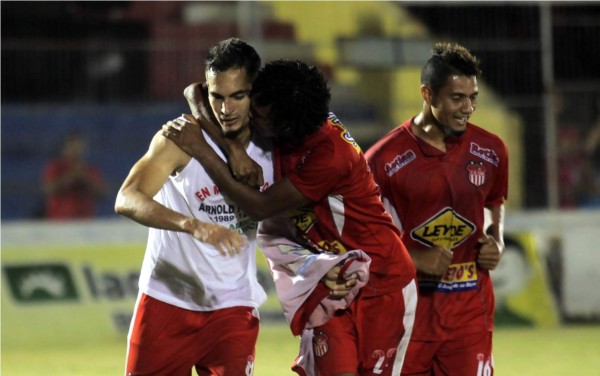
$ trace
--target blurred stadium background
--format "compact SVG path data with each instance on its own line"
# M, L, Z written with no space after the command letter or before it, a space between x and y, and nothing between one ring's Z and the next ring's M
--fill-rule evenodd
M287 2L283 1L137 2L11 2L1 2L2 29L1 92L2 347L19 347L123 340L134 301L146 234L145 228L116 216L112 210L115 194L132 164L144 153L152 136L164 122L188 111L181 90L191 82L203 80L203 58L208 46L234 35L252 42L266 62L277 58L297 58L320 66L329 78L333 98L331 106L364 150L391 128L420 110L419 73L435 41L461 42L480 58L484 74L480 87L480 105L472 121L503 137L509 148L511 168L506 222L508 249L494 277L498 299L497 325L554 328L575 323L598 324L600 317L600 247L595 237L600 228L600 3L591 1L545 2ZM73 130L83 135L89 144L88 160L100 168L110 186L107 198L98 202L97 219L74 222L44 221L41 176L44 163L57 154L62 139ZM263 310L264 322L279 321L282 315L272 293ZM270 289L268 274L263 264L264 285Z

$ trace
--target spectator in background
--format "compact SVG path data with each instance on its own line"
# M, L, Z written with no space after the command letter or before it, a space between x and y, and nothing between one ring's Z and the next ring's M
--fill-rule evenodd
M584 208L600 208L600 116L598 116L595 121L592 127L587 133L584 144L584 148L587 158L587 172L584 176L583 183L586 188L585 198L581 204ZM600 102L597 107L600 109Z
M577 111L573 110L574 104L567 101L568 97L561 93L557 93L554 104L555 118L557 122L557 165L559 197L559 208L564 209L575 209L585 207L589 208L597 206L600 199L600 185L598 180L597 153L600 142L600 119L595 122L588 131L585 125L587 121L576 116Z
M48 162L44 168L43 175L43 189L45 197L45 217L52 220L62 220L93 217L95 213L95 199L104 197L107 190L103 177L99 170L85 161L86 141L78 134L71 134L66 137L62 146L61 156Z
M584 150L581 146L583 142L581 130L582 126L568 109L572 107L568 102L568 96L561 92L557 91L554 96L553 101L553 108L555 120L557 125L556 162L558 185L558 204L561 209L573 209L577 207L582 200L584 191L582 186L583 174L586 158Z
M580 146L585 143L579 126L575 125L562 124L557 131L557 167L559 190L559 205L561 209L574 209L581 205L585 200L589 188L586 184L586 180L589 180L590 166L588 158L585 149Z

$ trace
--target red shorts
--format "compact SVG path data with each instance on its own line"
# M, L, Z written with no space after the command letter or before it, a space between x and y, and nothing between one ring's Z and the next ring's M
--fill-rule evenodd
M363 375L375 375L382 376L399 374L409 342L414 320L417 301L417 288L414 280L403 289L390 294L366 298L360 296L341 314L333 317L324 325L314 329L313 348L318 375L329 376L344 373Z
M207 312L192 311L173 306L143 294L138 299L128 338L128 346L126 366L126 375L181 375L190 376L192 368L196 368L198 375L224 376L252 375L256 342L259 329L259 319L253 314L255 309L251 307L233 307Z
M404 367L402 371L402 376L415 376L419 375L428 376L432 374L444 376L492 376L494 372L492 352L492 332L486 330L478 333L465 334L454 340L438 341L411 341L406 356Z

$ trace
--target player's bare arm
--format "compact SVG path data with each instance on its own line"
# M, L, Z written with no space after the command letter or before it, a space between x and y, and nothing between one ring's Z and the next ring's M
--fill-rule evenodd
M228 138L223 135L211 110L208 100L208 89L205 83L195 82L184 89L184 95L191 110L193 115L199 122L201 126L219 146L227 156L229 165L232 173L235 179L244 184L255 187L264 185L263 173L261 166L248 156L243 145L233 139Z
M489 228L489 234L483 234L479 239L480 250L477 260L478 265L483 268L491 270L495 269L500 261L504 248L504 241L503 237L504 225L504 205L499 205L501 206L489 207L488 208L491 214L491 224Z
M234 201L246 214L257 220L262 220L285 212L289 210L303 207L311 202L298 191L290 181L285 178L280 180L263 192L258 191L235 180L232 176L227 166L207 143L201 132L196 119L190 115L185 115L185 120L180 118L170 121L163 126L163 134L202 164L209 175L219 187L221 191Z
M182 168L189 162L191 158L170 141L163 137L159 132L154 137L147 152L133 167L118 192L115 205L115 211L145 226L169 230L189 233L197 239L210 244L223 254L238 254L245 242L244 238L236 232L215 224L206 223L167 208L153 199L167 180L169 175Z
M420 272L432 275L441 276L446 272L452 261L453 253L446 247L437 245L427 248L414 248L408 249L416 269Z

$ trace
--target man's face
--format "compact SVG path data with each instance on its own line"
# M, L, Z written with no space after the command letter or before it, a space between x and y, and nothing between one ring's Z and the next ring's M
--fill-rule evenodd
M456 134L462 133L466 130L467 122L477 107L477 101L478 91L477 78L473 76L454 75L449 77L446 84L437 93L433 93L431 99L431 107L433 115L444 131Z
M261 136L270 138L275 137L275 131L272 126L271 121L269 117L270 111L270 106L261 106L257 105L255 101L253 101L252 108L252 123L253 127Z
M243 69L232 69L220 72L216 72L211 70L206 70L206 79L208 90L209 102L214 115L218 120L220 126L225 134L234 134L248 128L249 120L251 83L247 79L246 71Z
M289 128L280 126L281 124L274 125L271 119L270 114L272 105L262 106L257 105L254 100L252 108L252 119L253 129L259 134L264 137L273 138L275 142L282 145L284 144L293 143L298 141Z
M83 139L77 138L73 138L66 141L63 150L63 154L67 159L75 161L76 160L82 160L85 153L86 145Z

